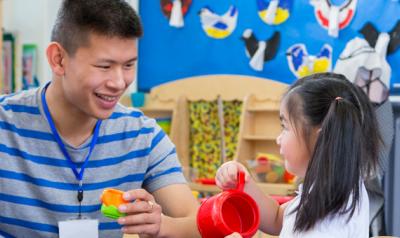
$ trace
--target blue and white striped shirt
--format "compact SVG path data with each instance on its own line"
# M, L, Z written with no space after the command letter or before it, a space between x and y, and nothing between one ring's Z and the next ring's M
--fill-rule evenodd
M77 191L78 186L77 181L66 159L59 148L44 115L40 95L42 88L22 92L17 94L0 96L0 237L58 237L57 222L77 217L78 212ZM126 191L137 188L143 188L150 192L172 184L186 183L181 171L181 167L173 144L152 118L147 118L140 110L117 105L111 117L102 122L97 143L87 164L83 179L84 198L82 202L82 210L83 216L99 220L100 237L121 237L120 226L114 221L104 217L100 212L100 203L99 198L103 189L111 187ZM64 141L68 152L74 162L80 166L88 152L90 142L92 138L88 138L80 147L73 147Z

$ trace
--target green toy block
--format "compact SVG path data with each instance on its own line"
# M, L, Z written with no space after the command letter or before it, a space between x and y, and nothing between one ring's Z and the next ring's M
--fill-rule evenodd
M102 203L101 210L101 211L103 214L105 216L112 219L118 219L118 218L126 216L126 214L124 213L119 212L117 207L113 206L114 205L107 206L103 204Z

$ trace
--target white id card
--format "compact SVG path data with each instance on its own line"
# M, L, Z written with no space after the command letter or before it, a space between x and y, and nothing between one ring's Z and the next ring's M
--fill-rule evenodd
M78 220L74 220L62 221L58 222L59 230L59 237L62 238L97 238L99 237L98 230L99 224L98 220L88 219L80 219Z

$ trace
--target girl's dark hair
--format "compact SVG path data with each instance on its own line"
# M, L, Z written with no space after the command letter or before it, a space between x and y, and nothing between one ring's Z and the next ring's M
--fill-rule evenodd
M354 85L342 75L331 73L321 73L302 78L295 82L284 96L290 122L295 129L296 133L300 132L306 143L310 143L310 136L313 128L320 128L304 180L303 189L299 205L295 208L297 212L294 230L296 232L306 231L314 227L316 223L329 216L348 214L350 219L360 198L360 186L363 178L373 174L378 167L378 150L381 140L373 108L366 94L358 87ZM310 144L306 145L311 148Z
M51 40L60 43L69 55L73 55L79 47L88 45L89 38L89 34L93 33L108 37L135 38L142 36L142 25L139 16L127 2L123 0L64 0L61 7L58 12L57 19L52 31Z

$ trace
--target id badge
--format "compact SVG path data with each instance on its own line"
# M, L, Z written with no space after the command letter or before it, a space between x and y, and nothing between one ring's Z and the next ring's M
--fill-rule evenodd
M72 220L62 221L58 222L59 232L59 237L62 238L98 238L99 236L98 232L99 224L98 220L90 219L75 219L77 220Z

